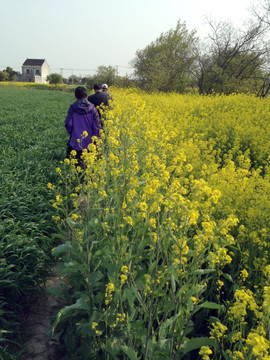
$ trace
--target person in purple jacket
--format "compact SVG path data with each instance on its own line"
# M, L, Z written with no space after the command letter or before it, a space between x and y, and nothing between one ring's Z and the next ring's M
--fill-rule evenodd
M67 116L65 120L65 125L66 129L70 136L67 146L67 157L69 157L72 150L76 150L76 157L80 165L82 161L80 161L83 149L87 149L88 145L92 142L92 137L95 136L99 138L99 132L101 128L101 124L99 115L97 110L94 105L87 100L87 90L83 87L80 86L75 89L75 96L77 99L77 101L71 105L68 111Z

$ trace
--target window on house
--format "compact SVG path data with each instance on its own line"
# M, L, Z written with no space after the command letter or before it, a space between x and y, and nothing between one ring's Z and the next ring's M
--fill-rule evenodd
M28 74L30 74L30 69L27 69L26 72Z
M36 75L40 75L40 70L38 68L36 71Z

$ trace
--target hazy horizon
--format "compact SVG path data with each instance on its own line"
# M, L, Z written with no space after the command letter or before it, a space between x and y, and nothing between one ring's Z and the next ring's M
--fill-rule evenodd
M222 2L211 0L191 0L187 1L181 0L148 0L132 2L121 0L112 1L104 0L100 6L92 0L81 0L79 4L69 0L49 0L45 1L37 0L12 0L8 2L0 0L1 10L1 23L0 27L2 35L0 42L1 53L0 60L0 71L10 66L17 71L21 71L21 67L26 58L41 59L46 59L52 72L62 73L65 78L71 75L84 76L94 74L100 65L117 67L120 76L132 73L130 62L135 56L137 50L142 49L157 38L161 34L175 27L178 21L185 22L188 30L196 30L200 39L206 35L209 28L205 23L205 17L210 17L215 20L231 20L235 26L241 26L244 20L252 16L247 10L258 1L244 0Z

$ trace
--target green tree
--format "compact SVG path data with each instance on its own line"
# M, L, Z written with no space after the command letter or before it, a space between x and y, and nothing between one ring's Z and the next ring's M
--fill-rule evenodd
M117 82L120 77L117 74L117 70L115 67L111 66L105 66L103 65L98 67L98 70L96 74L92 76L88 76L81 79L82 84L83 84L90 90L94 89L93 88L94 84L102 84L106 83L108 86L117 85Z
M4 70L5 71L0 71L0 81L8 81L9 77L9 74Z
M0 72L0 81L14 81L15 77L16 71L14 71L11 67L7 66L5 70L1 71Z
M131 62L135 70L135 75L144 89L148 90L171 91L184 91L190 80L195 57L195 51L197 44L196 31L194 30L190 32L186 29L185 23L181 23L178 20L176 27L163 34L153 42L148 45L142 50L137 50L135 59Z
M79 77L75 75L71 75L68 79L68 81L67 79L68 84L81 84L81 77Z
M15 77L16 71L12 70L14 69L8 66L5 71L8 73L8 81L14 81Z
M117 70L115 67L108 65L110 66L106 66L102 65L103 66L99 66L98 69L97 74L92 77L92 81L93 79L94 83L98 83L102 84L105 83L109 86L115 85L115 84L117 77Z
M131 79L126 75L127 76L117 76L117 77L116 81L114 85L117 87L122 88L135 87L136 85L135 81Z
M85 76L83 77L82 77L81 81L82 85L87 85L88 82L92 81L92 77L90 76Z
M59 74L55 73L51 73L53 74L48 75L46 79L50 84L54 84L54 85L58 84L62 84L63 82L63 77Z

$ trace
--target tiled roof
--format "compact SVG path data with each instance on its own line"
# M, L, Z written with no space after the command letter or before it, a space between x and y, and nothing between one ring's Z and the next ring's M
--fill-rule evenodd
M41 66L45 61L45 59L26 59L24 63L23 62L23 66Z

